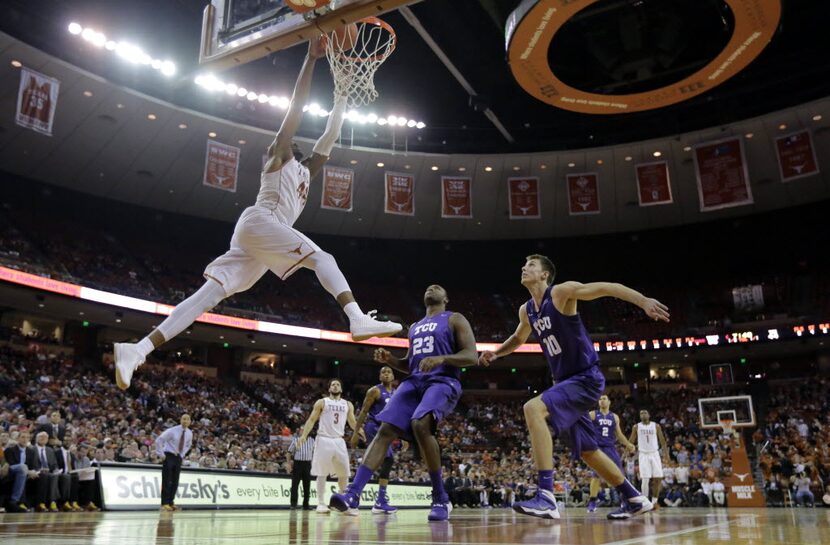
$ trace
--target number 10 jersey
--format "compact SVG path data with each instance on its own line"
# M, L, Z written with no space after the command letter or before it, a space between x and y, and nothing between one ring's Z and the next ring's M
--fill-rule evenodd
M554 380L558 382L578 374L598 364L599 358L578 313L572 316L563 315L556 309L551 296L552 285L545 290L540 306L537 310L534 299L530 298L526 304L528 318L548 363Z

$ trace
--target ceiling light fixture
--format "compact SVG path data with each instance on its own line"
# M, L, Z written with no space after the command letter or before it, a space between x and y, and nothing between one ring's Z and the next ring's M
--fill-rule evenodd
M208 133L209 137L214 138L217 136L217 133L212 131Z
M483 169L487 172L490 172L494 169L490 166L487 166Z
M85 28L77 22L71 22L67 28L70 34L77 36L97 47L102 47L109 51L114 53L128 62L148 66L168 77L173 76L177 71L176 66L172 61L168 60L155 59L146 53L137 46L124 42L119 42L109 39L102 33L90 28Z
M662 156L662 152L658 151L655 151L653 154L654 157L660 157Z
M432 171L437 171L439 167L434 165L431 168Z
M816 116L815 114L812 118L813 121L821 121L822 119L822 115L818 114Z
M156 120L157 118L157 116L155 114L151 113L147 115L147 118L150 120Z
M377 167L381 168L385 166L386 165L382 162L378 162L377 165Z
M18 68L22 67L22 63L20 61L16 60L12 60L11 63L12 66L16 68Z

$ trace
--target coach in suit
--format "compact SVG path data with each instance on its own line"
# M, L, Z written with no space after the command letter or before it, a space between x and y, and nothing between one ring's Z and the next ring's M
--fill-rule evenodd
M49 436L47 432L39 432L36 436L36 444L27 448L26 459L27 466L38 474L35 480L35 500L36 510L40 512L47 511L57 512L58 485L59 483L57 459L54 450L48 446Z
M63 444L57 439L49 438L55 443L54 450L56 456L58 468L60 472L58 476L60 499L60 508L64 511L81 511L82 509L78 503L79 487L79 475L71 472L76 469L77 461L75 454L71 449L73 441L70 436Z
M37 433L44 432L48 434L49 442L50 445L54 439L64 442L66 432L66 428L65 424L61 423L61 414L57 409L50 414L50 419L49 423L40 425L37 429Z
M158 454L164 457L162 469L162 476L161 509L165 511L172 511L176 510L174 503L176 491L178 487L182 461L191 448L193 435L190 429L191 419L190 415L183 413L179 425L167 429L157 438L155 443Z

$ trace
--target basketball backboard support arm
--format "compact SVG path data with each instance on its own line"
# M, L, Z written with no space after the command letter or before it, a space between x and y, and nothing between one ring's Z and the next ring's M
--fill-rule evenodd
M421 0L335 0L320 13L310 12L302 15L294 12L282 15L272 24L262 24L253 32L244 36L228 40L221 40L228 0L213 0L204 10L199 62L203 67L215 70L222 70L257 60L274 52L305 42L322 33L328 33L349 23L371 16L378 16L406 5L417 3Z

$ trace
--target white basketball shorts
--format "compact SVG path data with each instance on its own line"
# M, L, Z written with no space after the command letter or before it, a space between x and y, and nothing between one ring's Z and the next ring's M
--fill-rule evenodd
M664 477L662 465L662 460L659 452L641 453L639 455L639 470L641 479L663 478Z
M282 222L274 212L264 207L252 206L245 209L236 224L229 250L209 264L204 271L205 277L212 278L220 283L228 296L249 289L269 270L284 280L294 273L309 256L321 250L314 242L294 228Z
M345 470L345 476L350 477L350 463L345 441L341 438L335 438L325 437L318 435L315 443L312 461L311 472L312 476L327 476L334 475L340 477L344 475L339 474Z

